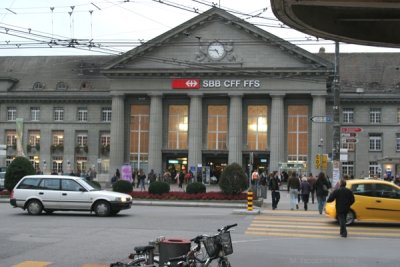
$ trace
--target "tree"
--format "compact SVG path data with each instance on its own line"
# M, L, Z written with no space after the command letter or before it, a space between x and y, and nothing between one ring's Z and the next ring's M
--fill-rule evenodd
M222 192L226 194L238 194L244 191L248 188L248 179L244 171L240 165L236 163L232 163L225 168L220 177L219 181L219 185Z
M7 168L5 176L5 188L9 191L11 192L15 186L23 177L27 175L31 175L35 174L35 170L32 164L27 158L23 157L16 157Z

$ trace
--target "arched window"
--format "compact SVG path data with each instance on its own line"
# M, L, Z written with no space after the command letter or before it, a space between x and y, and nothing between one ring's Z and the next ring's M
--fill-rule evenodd
M56 85L56 89L59 90L64 90L68 89L68 87L66 83L62 81L58 82Z
M44 89L45 86L44 85L42 82L35 82L33 85L32 89L35 90L40 90Z

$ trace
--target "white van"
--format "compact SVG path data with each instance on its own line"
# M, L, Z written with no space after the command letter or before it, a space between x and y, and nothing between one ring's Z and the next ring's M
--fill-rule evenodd
M97 216L104 216L115 215L121 210L130 208L132 204L132 196L125 194L96 189L83 179L79 177L52 175L30 175L22 178L17 184L11 193L10 198L10 204L14 207L18 207L28 211L32 215L39 215L44 211L50 214L55 211L94 211Z

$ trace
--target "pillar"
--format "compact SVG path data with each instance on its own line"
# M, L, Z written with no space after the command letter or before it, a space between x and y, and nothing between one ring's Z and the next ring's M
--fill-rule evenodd
M152 168L156 174L163 174L162 165L162 139L163 135L162 126L162 94L151 94L150 113L149 138L149 156L148 160L149 172Z
M229 135L228 146L229 150L228 159L228 164L231 164L235 162L242 166L242 156L243 138L242 115L242 94L231 94L230 97L229 121Z
M311 165L311 171L313 175L317 175L321 170L316 168L314 163L316 155L320 153L327 153L325 148L327 147L328 140L326 140L326 123L316 123L312 122L311 129L311 157L309 162ZM313 95L312 112L312 116L326 116L326 95ZM322 144L321 142L322 139Z
M284 94L278 94L276 95L272 95L271 116L271 121L269 129L270 129L270 171L279 171L279 162L285 162L285 135L284 129L285 122L284 113Z
M189 171L191 166L197 167L202 161L202 129L203 131L202 122L202 94L191 94L190 97L189 125L189 129L188 152L188 165Z
M125 137L124 130L125 132L124 121L124 94L116 94L112 96L112 111L111 130L111 134L110 157L110 175L114 174L117 168L120 169L124 162L125 146Z

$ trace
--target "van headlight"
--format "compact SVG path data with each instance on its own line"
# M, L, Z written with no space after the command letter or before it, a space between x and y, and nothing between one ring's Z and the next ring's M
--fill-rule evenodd
M115 201L120 202L126 202L126 198L122 197L117 197L116 196Z

